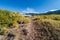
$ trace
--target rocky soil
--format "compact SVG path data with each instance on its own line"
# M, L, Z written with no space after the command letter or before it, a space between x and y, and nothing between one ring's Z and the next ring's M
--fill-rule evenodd
M44 22L34 21L28 24L18 24L19 26L19 28L15 29L17 28L12 28L8 33L8 34L1 38L0 36L0 40L60 40L60 34L59 36L60 32L59 30L55 30L49 22Z

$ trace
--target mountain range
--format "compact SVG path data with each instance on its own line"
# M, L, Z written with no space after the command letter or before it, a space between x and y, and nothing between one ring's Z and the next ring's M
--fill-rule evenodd
M55 10L57 11L49 11L45 13L26 13L26 15L47 15L56 14L60 14L60 10Z

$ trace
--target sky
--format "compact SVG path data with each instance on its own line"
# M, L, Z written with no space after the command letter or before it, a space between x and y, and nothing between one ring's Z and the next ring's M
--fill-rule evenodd
M49 11L60 10L60 0L0 0L0 9L5 10L14 11L14 12L27 13L43 13Z

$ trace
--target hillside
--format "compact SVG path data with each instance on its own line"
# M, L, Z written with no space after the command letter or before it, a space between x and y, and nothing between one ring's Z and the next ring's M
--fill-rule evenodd
M7 10L0 10L0 34L1 36L0 36L0 40L60 40L60 14L59 14L59 11L56 12L56 11L53 14L51 12L47 12L48 13L48 15L44 15L42 14L42 15L32 15L32 16L27 16L27 17L22 15L22 14L20 14L19 12L11 12L11 11L7 11ZM50 13L50 14L49 14ZM57 13L58 13L58 14ZM51 14L51 15L50 15ZM57 14L57 15L56 15Z

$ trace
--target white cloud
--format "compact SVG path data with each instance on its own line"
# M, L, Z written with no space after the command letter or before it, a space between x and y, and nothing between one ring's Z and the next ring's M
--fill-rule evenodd
M57 11L55 10L49 10L52 11Z
M55 10L49 10L51 11L55 11L59 9L53 9Z
M54 10L49 10L52 11L56 11Z
M34 10L36 9L31 8L27 8L21 12L24 13L40 13Z

